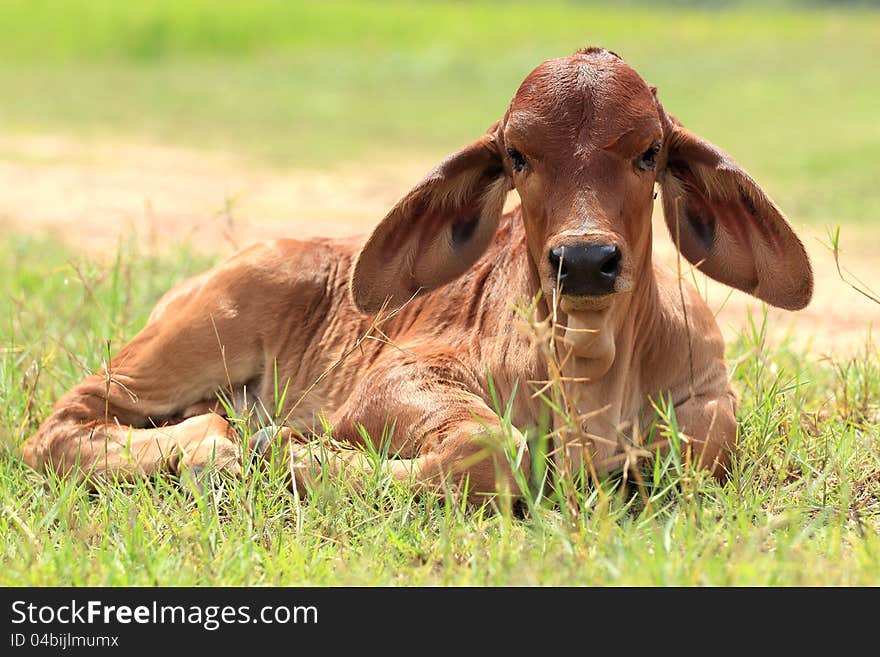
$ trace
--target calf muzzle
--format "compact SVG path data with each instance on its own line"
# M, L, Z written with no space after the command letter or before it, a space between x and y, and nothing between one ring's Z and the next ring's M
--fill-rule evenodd
M559 284L562 294L570 296L599 296L613 293L622 267L622 252L616 245L604 244L576 244L557 247L550 250L549 255L552 276Z

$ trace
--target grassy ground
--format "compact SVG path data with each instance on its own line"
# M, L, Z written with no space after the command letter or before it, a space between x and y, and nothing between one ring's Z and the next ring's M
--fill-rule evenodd
M107 485L94 494L66 481L45 481L16 460L14 447L30 433L61 391L101 364L107 340L113 350L143 322L151 300L181 275L203 265L185 254L156 262L123 248L117 260L106 267L72 255L57 245L17 237L0 246L1 293L14 304L0 328L0 436L4 448L0 464L0 555L0 584L453 584L880 584L880 363L876 344L844 358L822 361L783 349L768 351L763 343L760 320L729 349L734 377L742 393L741 446L731 480L722 487L670 459L647 475L647 504L636 489L624 490L613 477L602 489L580 488L574 503L552 497L526 507L525 514L468 510L454 504L414 498L403 487L376 477L362 493L351 490L343 481L329 481L311 499L301 500L288 493L281 478L250 470L243 481L226 480L198 495L170 478L133 485Z
M7 234L0 241L0 584L880 584L880 354L866 327L866 347L824 358L764 344L761 319L729 347L732 374L742 395L740 449L730 482L720 487L668 458L649 474L645 497L612 478L601 489L581 488L573 502L551 496L516 513L469 510L450 503L414 499L401 487L377 478L361 493L330 481L311 500L298 500L273 476L250 471L244 481L223 481L200 495L164 479L88 492L68 482L46 481L20 464L15 451L61 394L135 333L162 291L208 263L182 250L156 261L128 243L108 259L90 258L60 244ZM408 152L443 154L497 119L521 77L540 60L595 42L617 50L658 86L666 107L703 135L732 150L798 222L866 224L880 213L876 184L880 139L876 110L880 85L880 14L862 9L833 14L816 10L734 8L717 12L647 8L607 9L588 6L475 3L400 4L171 1L150 0L133 5L80 0L60 3L8 0L0 4L0 84L5 91L0 116L4 130L20 133L58 132L91 138L145 140L230 149L285 167L332 165L341 160L392 159Z

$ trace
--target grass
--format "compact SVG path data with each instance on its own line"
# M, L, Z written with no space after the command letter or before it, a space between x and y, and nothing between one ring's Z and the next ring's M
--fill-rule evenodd
M94 494L71 482L44 478L28 470L16 457L16 446L34 430L59 394L101 363L108 341L114 350L143 323L152 301L179 277L206 264L183 251L158 261L137 252L135 245L122 244L117 258L104 264L73 254L56 244L16 236L0 245L0 286L12 303L0 330L0 500L1 584L6 585L412 584L767 585L875 585L880 583L880 355L874 342L848 357L824 360L765 345L766 326L761 317L729 348L733 377L742 395L740 448L730 481L722 487L691 470L673 453L647 472L646 499L612 476L599 487L578 487L571 498L531 499L524 513L467 508L453 502L414 498L407 488L376 475L358 492L344 480L327 480L309 500L290 495L280 474L249 469L242 480L220 479L199 494L169 477L127 485L104 485Z
M880 125L875 118L880 96L880 13L864 7L835 10L795 8L784 3L769 8L746 4L711 11L693 7L629 6L618 9L581 3L451 3L286 2L271 0L238 3L203 0L144 0L136 4L75 0L60 5L42 0L7 0L0 4L0 86L5 90L0 119L8 132L56 132L101 140L134 139L229 150L283 167L331 166L341 160L394 161L409 154L441 156L477 135L502 114L519 81L541 60L567 54L586 44L602 44L619 52L651 82L658 85L664 105L690 127L732 152L796 219L821 223L868 222L880 213L874 164L880 157Z

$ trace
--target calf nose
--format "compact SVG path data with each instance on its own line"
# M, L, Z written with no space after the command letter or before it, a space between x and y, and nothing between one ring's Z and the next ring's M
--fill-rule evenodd
M612 245L569 245L553 248L549 254L549 259L554 280L559 280L562 293L575 296L595 296L609 294L614 291L616 281L620 273L622 256L619 247Z

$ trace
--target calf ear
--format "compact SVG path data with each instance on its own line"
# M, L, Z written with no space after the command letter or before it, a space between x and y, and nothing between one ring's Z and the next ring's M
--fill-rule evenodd
M400 200L374 230L358 256L353 269L350 287L354 303L363 312L376 313L388 299L391 307L399 307L416 294L436 288L457 278L475 263L485 251L494 236L511 183L505 172L492 127L488 133L440 163L427 177Z
M791 310L806 307L812 295L813 277L810 262L803 246L781 211L748 174L727 154L673 120L667 142L666 161L659 174L665 219L673 239L682 255L712 278L753 295L775 306Z

